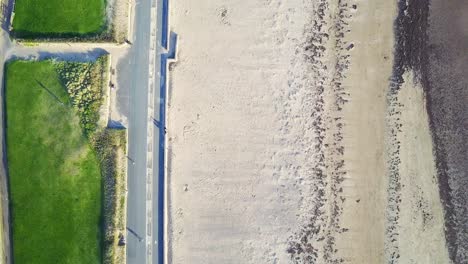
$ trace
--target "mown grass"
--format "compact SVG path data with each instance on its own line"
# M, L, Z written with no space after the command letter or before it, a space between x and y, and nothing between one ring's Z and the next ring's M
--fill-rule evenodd
M15 0L15 12L13 24L13 32L16 37L23 38L56 38L79 37L97 35L101 33L105 30L106 23L105 18L105 0Z
M97 111L102 101L102 79L107 68L107 59L103 58L94 63L69 63L48 61L13 61L6 65L6 86L5 90L6 104L6 112L7 152L10 183L13 242L13 256L16 263L100 263L103 258L102 248L103 244L103 214L108 215L103 196L103 178L109 167L103 165L108 158L104 158L96 140L105 130L100 130L95 125L98 119ZM73 83L82 83L81 88L72 93ZM65 78L64 70L73 71L77 74Z

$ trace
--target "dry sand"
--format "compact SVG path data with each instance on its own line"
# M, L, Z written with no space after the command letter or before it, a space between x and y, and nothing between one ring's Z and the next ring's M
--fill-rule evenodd
M425 32L428 6L426 2L374 0L345 1L331 0L306 1L296 0L213 1L205 0L194 1L172 0L170 28L178 34L178 61L171 66L167 117L168 258L170 263L451 263L446 227L447 208L441 197L439 160L433 142L432 120L428 112L423 61L425 57Z
M355 45L350 54L350 67L347 71L343 84L349 94L349 102L344 106L343 117L345 125L343 129L344 141L344 153L343 158L345 162L346 176L343 185L344 209L340 225L350 230L337 238L340 255L346 262L359 263L384 263L384 250L386 191L385 137L386 93L389 86L388 80L392 72L393 53L393 21L396 15L396 1L367 1L360 4L350 20L350 31L346 38Z
M304 68L303 54L300 47L304 41L302 36L311 8L297 0L288 2L272 1L249 1L237 2L221 1L214 5L209 1L172 1L171 27L179 34L178 61L172 73L168 121L169 151L168 155L171 223L169 257L173 263L273 263L279 260L285 261L290 258L286 251L289 237L300 228L300 220L304 215L305 194L309 192L309 179L300 175L314 166L308 161L314 154L312 142L315 133L311 130L313 119L306 124L302 122L311 112L302 112L303 104L312 105L310 92L299 88L305 73L296 71Z

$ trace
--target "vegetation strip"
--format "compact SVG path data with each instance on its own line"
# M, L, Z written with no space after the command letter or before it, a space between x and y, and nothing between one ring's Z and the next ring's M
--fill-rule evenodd
M108 67L108 57L101 57L95 62L60 62L49 60L36 62L30 61L14 61L6 65L6 111L7 151L9 167L13 238L13 256L16 263L100 263L103 259L105 263L121 263L125 256L125 247L118 247L119 239L125 231L125 172L124 165L126 137L125 131L108 129L99 124L99 113L103 98L103 90L106 84Z
M126 171L124 166L125 162L126 136L125 130L120 129L105 129L95 137L93 143L100 159L104 188L104 220L103 224L104 230L104 236L103 240L104 246L104 257L103 264L120 263L125 263L125 248L124 246L125 240L124 236L126 228L125 216L126 206Z

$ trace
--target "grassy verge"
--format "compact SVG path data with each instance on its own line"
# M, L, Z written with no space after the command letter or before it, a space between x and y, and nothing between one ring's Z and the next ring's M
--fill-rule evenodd
M102 199L99 163L95 154L81 130L79 119L70 103L68 95L51 61L35 62L14 61L6 66L6 109L7 149L10 183L14 259L16 263L99 263L101 258L101 203Z
M37 62L25 61L13 61L6 66L6 97L7 151L9 167L14 257L16 263L100 263L103 259L108 263L120 263L119 253L126 251L117 245L119 233L124 232L125 194L125 172L122 161L125 156L125 131L110 130L98 125L99 115L108 66L107 57L102 57L93 63L42 61Z
M126 203L126 174L124 165L125 161L126 134L125 130L111 129L105 129L96 135L93 143L100 158L101 168L103 173L104 187L104 216L103 220L104 234L103 240L104 252L103 264L121 263L125 263L125 246L119 246L119 240L121 236L125 235L126 231L125 215Z
M34 38L59 38L82 37L91 37L100 35L106 30L105 7L105 0L17 0L15 4L15 14L13 24L13 33L16 37L29 39Z

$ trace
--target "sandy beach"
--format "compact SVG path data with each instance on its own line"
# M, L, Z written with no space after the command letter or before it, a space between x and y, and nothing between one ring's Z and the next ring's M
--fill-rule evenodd
M269 0L239 1L192 1L172 0L170 7L170 27L179 35L177 61L170 66L167 125L167 155L168 263L466 263L467 219L466 170L461 160L466 157L466 132L446 123L461 119L460 113L466 114L466 92L461 89L468 79L456 75L459 99L440 97L444 71L440 67L441 50L466 50L468 46L458 41L448 42L439 27L448 26L447 14L457 6L434 1L430 8L426 1L346 0L291 1ZM433 118L454 99L460 110L449 120ZM463 66L462 57L444 62L455 67ZM447 160L441 149L456 151ZM438 55L431 49L436 43L440 47ZM455 136L447 137L447 125ZM446 146L459 142L457 150ZM466 66L453 74L466 73Z

